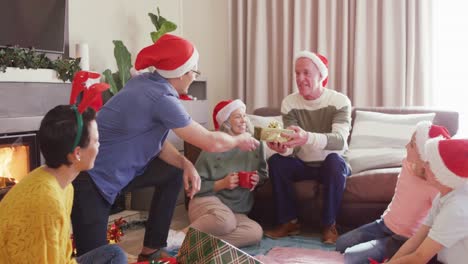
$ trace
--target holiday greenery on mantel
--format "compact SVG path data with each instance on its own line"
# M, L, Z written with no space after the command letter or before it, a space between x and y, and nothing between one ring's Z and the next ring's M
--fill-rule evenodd
M44 53L37 52L34 48L22 48L15 46L13 47L0 48L0 74L5 73L8 67L23 69L48 69L55 70L59 79L65 82L68 81L72 81L74 74L81 69L79 65L80 61L80 58L72 58L64 59L60 57L52 62Z

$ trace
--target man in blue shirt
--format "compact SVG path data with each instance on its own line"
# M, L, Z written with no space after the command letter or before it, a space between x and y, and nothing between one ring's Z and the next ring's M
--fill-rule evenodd
M124 88L104 105L97 117L101 145L94 169L80 174L74 182L75 196L72 217L74 235L78 256L107 243L106 239L108 219L111 206L119 192L150 186L156 186L147 222L143 247L138 261L156 259L161 255L161 248L165 247L171 220L182 181L187 195L191 198L200 190L200 178L192 163L183 156L166 139L170 130L184 140L207 151L214 152L222 152L237 147L246 151L255 149L259 143L247 133L235 137L219 132L211 132L191 119L179 100L179 94L186 94L190 85L197 75L198 52L190 42L174 35L166 34L152 45L141 50L136 59L135 68L141 70L151 66L155 67L155 72L142 74L128 81Z

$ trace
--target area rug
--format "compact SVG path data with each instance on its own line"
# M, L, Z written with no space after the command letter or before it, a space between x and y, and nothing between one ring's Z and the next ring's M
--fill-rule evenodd
M295 248L285 247L275 247L268 252L266 256L260 254L254 257L266 264L281 264L285 263L306 264L340 264L344 263L343 255L335 251L329 251L318 249Z
M247 247L239 248L243 251L267 264L294 263L302 264L303 263L315 263L336 264L344 262L341 254L335 251L335 246L323 244L318 236L317 237L295 236L290 236L278 239L271 239L264 236L259 244ZM170 233L168 240L168 245L172 244L177 245L180 241L180 239L175 232ZM174 256L178 254L179 246L167 248L170 254Z
M318 249L326 251L335 251L335 245L327 245L322 243L319 237L293 236L289 236L284 238L276 239L271 239L267 237L263 237L260 243L256 245L240 248L249 254L254 256L259 255L266 255L272 248L277 247L297 248Z
M343 259L342 255L335 251L335 245L327 245L322 243L319 237L290 236L279 239L271 239L267 237L263 237L260 244L242 248L240 249L255 257L265 263L279 264L280 263L325 263L334 264L343 263Z

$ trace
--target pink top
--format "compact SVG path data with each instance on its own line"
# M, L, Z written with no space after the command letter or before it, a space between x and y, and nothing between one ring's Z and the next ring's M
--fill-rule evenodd
M410 164L406 159L404 159L402 169L398 178L393 198L387 209L382 215L385 225L396 234L404 236L408 238L415 234L417 230L423 222L429 211L432 205L432 201L438 193L438 190L433 187L425 180L413 174Z

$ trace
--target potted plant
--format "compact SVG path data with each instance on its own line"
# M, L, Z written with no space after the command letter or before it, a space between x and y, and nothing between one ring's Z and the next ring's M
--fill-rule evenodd
M106 69L103 73L105 80L111 87L105 96L107 99L120 91L131 77L131 68L133 67L132 62L131 55L127 48L121 40L114 40L114 57L115 57L118 70L113 73L110 69ZM147 13L156 29L156 31L151 32L150 36L154 44L160 37L166 33L174 31L177 27L176 24L168 20L160 15L159 7L157 7L157 15L152 13Z

